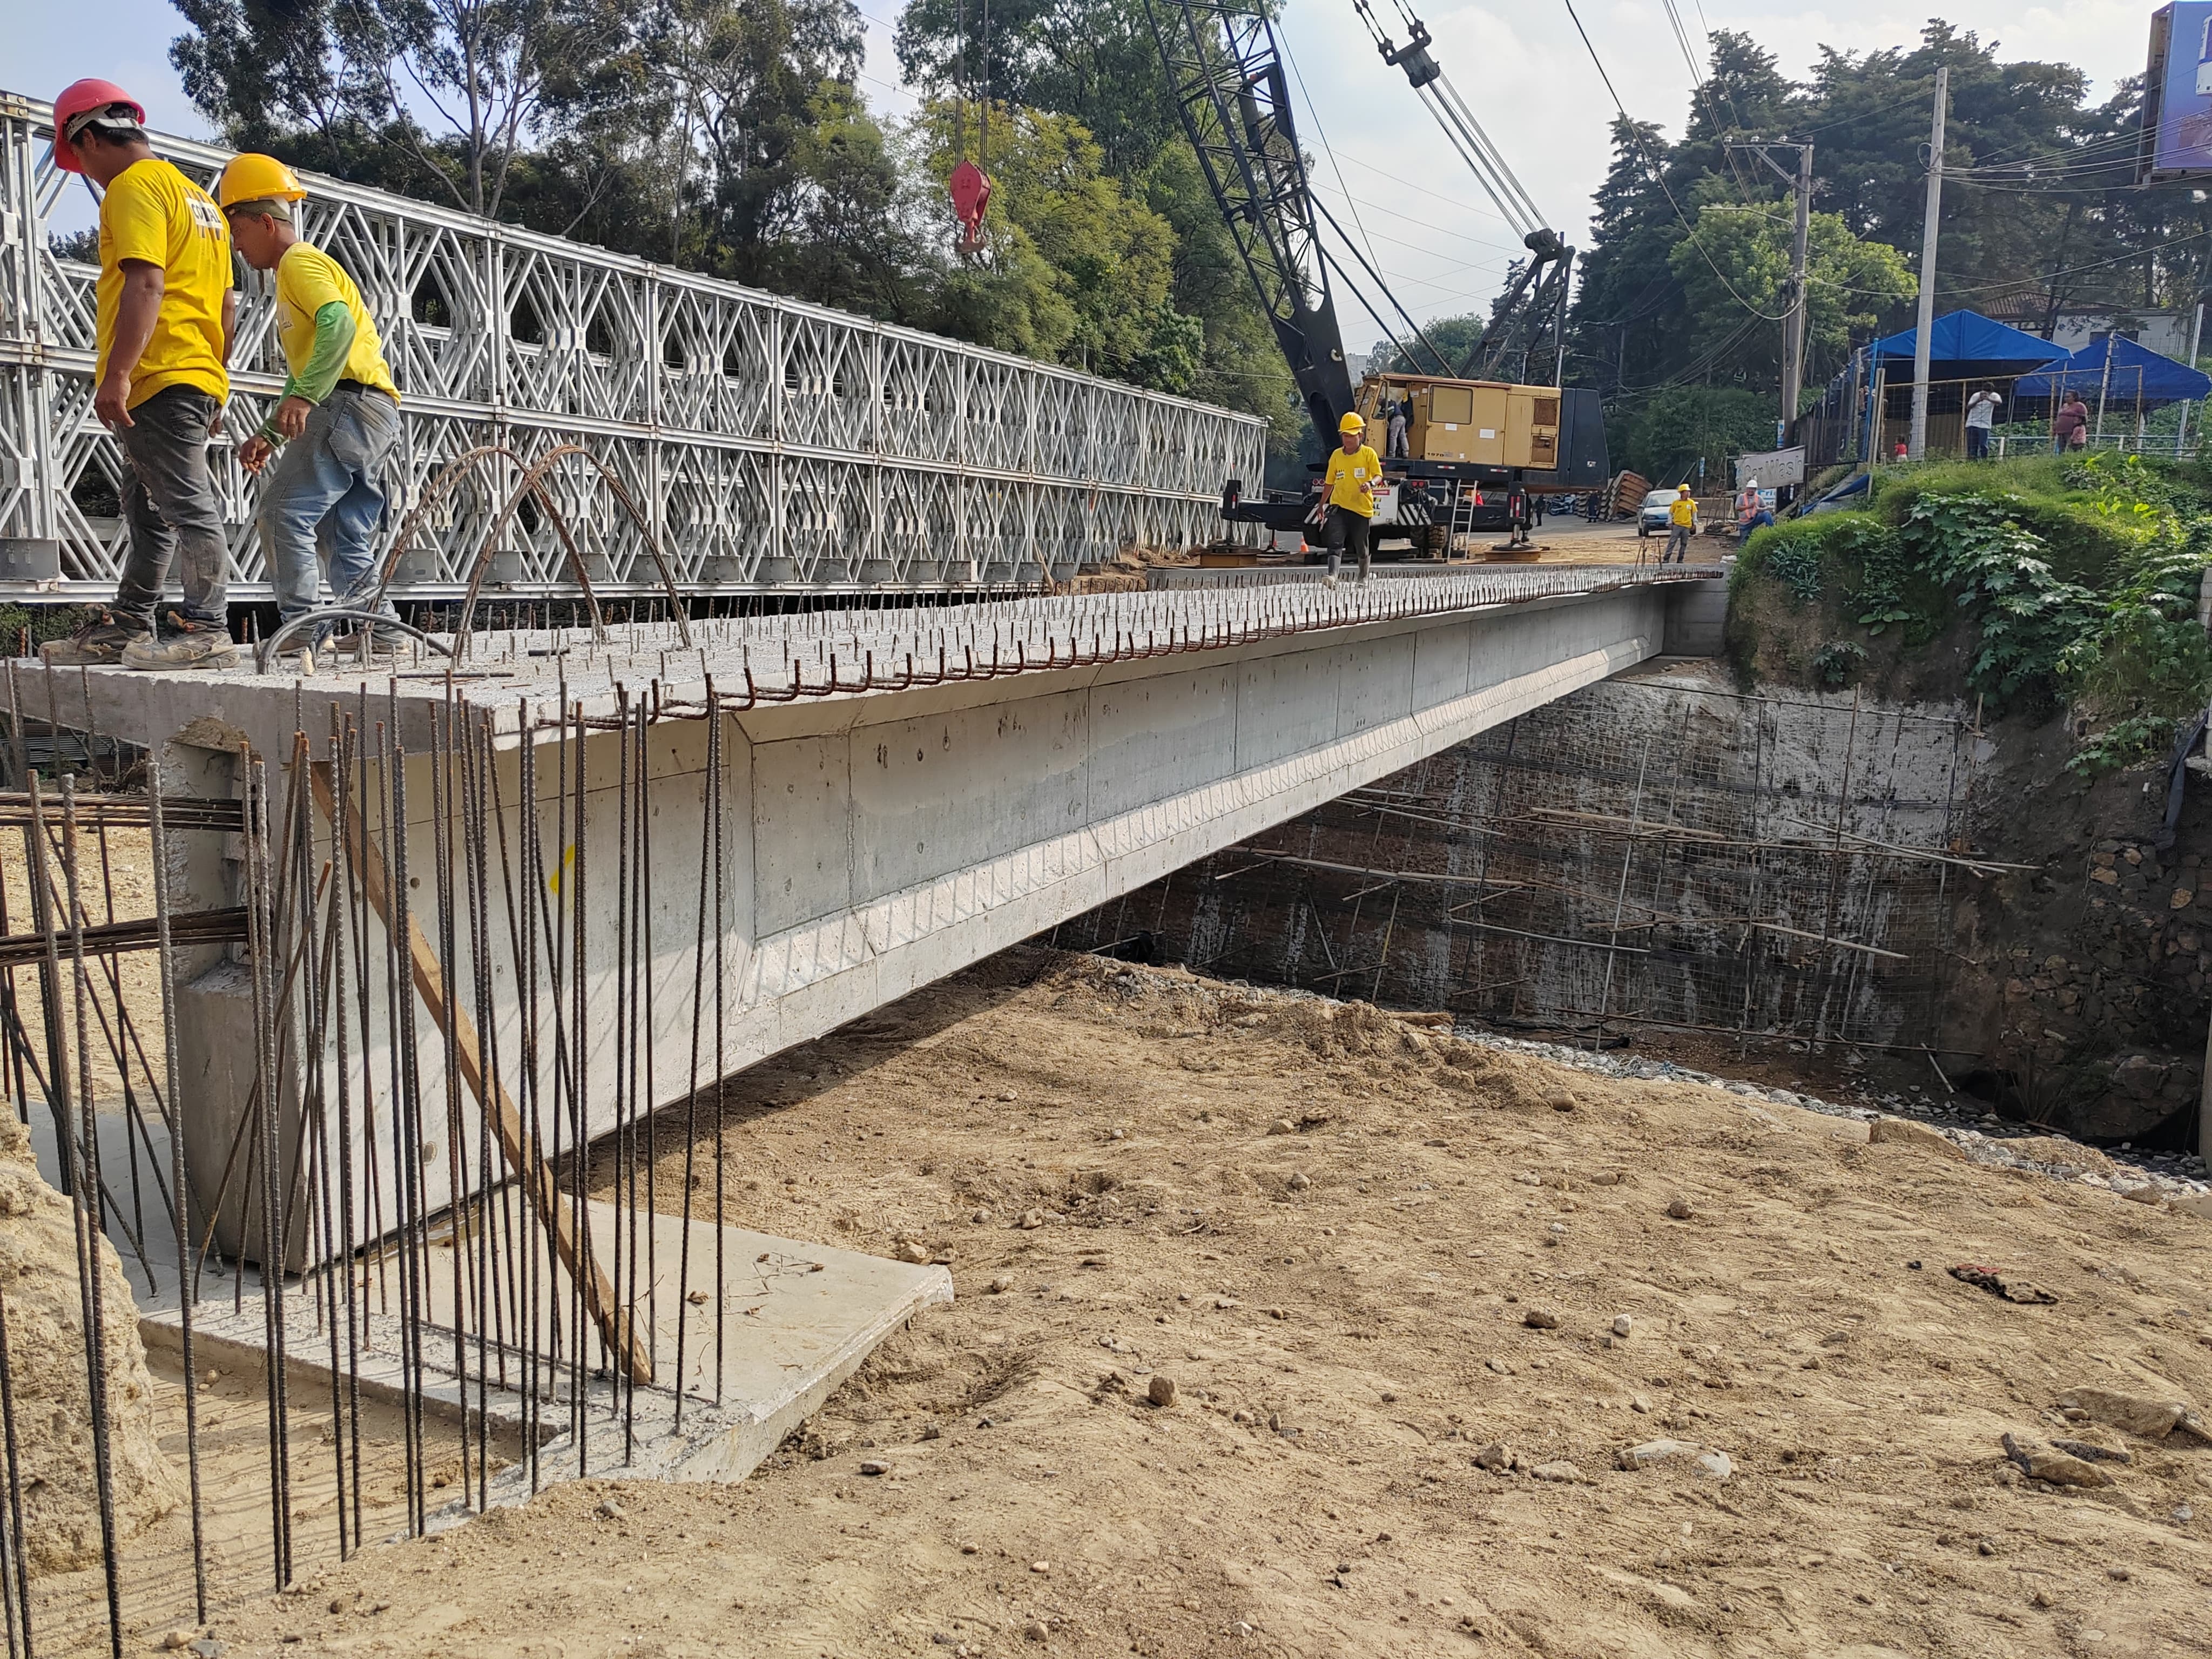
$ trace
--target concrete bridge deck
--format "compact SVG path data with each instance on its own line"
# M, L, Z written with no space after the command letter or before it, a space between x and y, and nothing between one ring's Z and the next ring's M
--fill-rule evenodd
M392 774L404 782L404 838L386 836L386 856L404 859L426 933L451 939L454 975L478 947L468 915L440 919L430 872L476 854L501 866L535 842L522 869L586 915L581 964L594 1017L585 1048L592 1134L614 1126L623 1045L608 1033L621 1020L648 1053L654 1105L683 1100L699 1076L697 996L714 996L720 1066L730 1070L829 1031L913 989L1483 730L1658 654L1713 650L1722 586L1710 569L1536 567L1347 584L1106 594L718 620L588 630L477 635L452 662L421 650L377 671L314 676L18 670L10 688L27 711L144 745L173 794L229 795L247 750L266 760L278 792L299 732L321 757L336 720L354 726L368 791L389 809ZM179 994L183 1106L196 1186L210 1192L252 1086L251 988L230 946L202 949ZM173 910L213 910L240 902L237 848L209 836L179 837L170 861ZM492 1043L510 1057L525 1051L512 920L491 916L483 944ZM485 732L491 794L471 818L455 802L451 734L459 725ZM423 1097L439 1097L444 1056L425 1045ZM433 1204L454 1160L424 1164ZM380 765L378 744L396 736L404 757Z

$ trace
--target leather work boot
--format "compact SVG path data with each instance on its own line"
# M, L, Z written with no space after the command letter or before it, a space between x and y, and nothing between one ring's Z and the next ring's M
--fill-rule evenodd
M68 639L46 641L40 647L42 659L57 665L117 666L128 646L151 637L146 629L116 620L112 612L103 610L93 612Z
M380 629L369 631L357 627L351 631L332 635L330 642L334 656L352 658L357 660L392 660L398 656L402 637L394 630Z
M210 624L191 622L172 611L169 620L173 631L165 640L152 634L141 637L123 652L121 659L125 666L143 670L223 670L236 666L240 653L226 630Z

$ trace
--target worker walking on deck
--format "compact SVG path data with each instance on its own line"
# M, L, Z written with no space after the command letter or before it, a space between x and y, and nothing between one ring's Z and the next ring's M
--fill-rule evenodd
M355 283L334 259L299 235L293 208L307 193L289 168L273 156L248 153L234 157L219 181L218 199L240 255L256 270L276 272L276 327L288 370L279 402L265 423L239 451L241 465L258 475L276 458L262 489L258 524L282 618L287 623L318 608L324 563L337 605L398 617L395 607L378 596L379 574L372 545L386 504L385 474L400 432L398 394L382 353L380 337ZM313 648L329 636L327 627L301 644ZM354 623L345 625L356 641L370 637Z
M1364 441L1364 422L1356 412L1346 412L1340 421L1340 447L1329 454L1323 475L1325 532L1328 554L1326 582L1333 587L1336 583L1340 558L1347 548L1358 558L1359 580L1367 580L1370 570L1370 532L1382 471L1380 459Z
M49 641L41 653L52 663L158 669L227 669L239 659L228 628L226 525L206 455L229 393L227 368L237 315L229 240L217 205L174 166L152 154L143 106L112 82L86 78L64 89L54 103L54 165L100 187L99 274L95 291L95 416L115 435L125 462L121 504L129 542L115 599L65 641ZM173 559L184 595L166 640L156 634L156 613Z
M1690 485L1686 482L1679 485L1676 498L1668 505L1669 531L1660 562L1684 562L1696 525L1696 507Z

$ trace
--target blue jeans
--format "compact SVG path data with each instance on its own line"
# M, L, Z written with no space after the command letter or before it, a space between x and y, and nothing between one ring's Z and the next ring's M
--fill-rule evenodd
M114 607L118 619L151 630L172 563L183 592L185 619L220 629L226 628L228 549L225 520L205 455L210 428L220 407L212 395L190 385L172 385L131 409L132 423L116 434L125 460L121 504L130 538Z
M373 544L386 507L383 472L398 440L400 426L397 403L381 392L343 384L311 411L302 434L283 446L264 487L258 516L263 550L282 617L286 623L318 607L325 562L336 604L368 604L379 575ZM396 609L386 599L378 608L396 617Z

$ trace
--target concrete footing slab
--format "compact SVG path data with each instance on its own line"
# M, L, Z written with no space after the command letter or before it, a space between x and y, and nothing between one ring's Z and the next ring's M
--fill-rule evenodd
M538 1280L537 1295L503 1292L506 1319L488 1321L470 1300L477 1254L472 1237L447 1225L418 1247L419 1285L426 1303L418 1388L425 1414L453 1435L479 1424L516 1459L490 1480L487 1506L520 1504L542 1487L579 1478L736 1481L750 1473L886 1340L921 1311L953 1300L951 1273L944 1265L916 1265L677 1216L639 1214L595 1201L586 1205L595 1255L628 1277L623 1299L650 1333L655 1381L630 1389L618 1382L587 1323L581 1373L574 1360L574 1313L566 1276L545 1254L513 1276ZM305 1406L352 1396L397 1406L410 1395L410 1369L402 1347L400 1257L393 1248L369 1264L353 1264L351 1306L338 1273L287 1278L283 1286L284 1362L294 1397ZM270 1333L258 1275L248 1267L238 1296L228 1279L195 1304L191 1322L197 1368L253 1375L269 1364ZM173 1293L144 1307L139 1330L151 1351L180 1352L183 1320ZM504 1345L452 1339L456 1299L471 1304L474 1328L497 1324L514 1334ZM432 1516L433 1531L467 1519L472 1503L462 1500ZM490 1206L494 1236L521 1219L519 1205L504 1216Z

